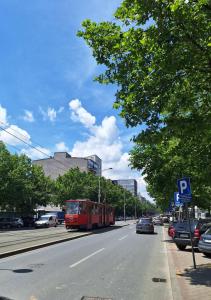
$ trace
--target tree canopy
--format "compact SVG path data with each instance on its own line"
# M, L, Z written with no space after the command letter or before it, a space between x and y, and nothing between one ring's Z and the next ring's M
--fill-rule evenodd
M83 30L78 31L78 36L83 37L92 50L97 63L107 67L104 73L99 75L95 80L105 84L111 83L117 85L116 99L114 104L115 108L120 109L120 114L125 120L127 126L133 126L142 125L142 131L134 138L135 146L131 153L131 163L133 167L142 171L148 184L148 189L152 197L156 198L159 203L167 203L176 189L176 179L184 175L191 177L193 189L194 203L208 208L211 202L211 104L210 89L211 75L211 41L210 37L211 27L211 6L209 0L124 0L115 13L115 21L96 23L86 19L83 23Z
M0 211L12 212L19 214L32 214L38 205L45 206L48 204L64 207L65 200L72 199L89 199L96 202L98 201L98 197L99 179L101 184L101 202L110 204L116 209L116 215L123 216L124 204L124 199L126 206L126 214L129 216L135 216L135 209L138 216L147 211L154 209L154 206L148 202L141 203L138 198L132 195L129 191L125 190L119 185L114 185L111 180L106 179L103 177L99 177L91 173L81 172L78 168L74 169L71 169L63 175L58 177L56 180L52 180L44 174L42 167L32 164L32 162L27 156L23 155L11 154L2 142L0 144Z

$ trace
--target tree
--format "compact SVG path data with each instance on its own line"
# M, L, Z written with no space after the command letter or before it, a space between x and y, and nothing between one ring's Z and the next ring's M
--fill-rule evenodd
M167 203L169 195L175 190L175 179L183 174L192 176L194 185L195 203L201 204L204 197L208 197L206 203L210 203L211 148L211 108L210 85L211 74L210 35L211 24L209 18L211 11L210 1L206 0L171 0L142 0L124 0L115 13L116 22L102 22L98 24L89 20L83 21L83 30L79 31L78 35L84 38L93 51L93 55L98 63L106 66L106 71L95 79L102 83L115 83L118 87L114 107L121 110L120 114L125 120L127 126L144 125L140 133L134 139L136 145L131 154L132 166L141 170L146 177L151 195Z
M50 178L45 177L44 173L41 167L33 165L31 161L27 156L23 155L12 154L7 150L3 143L0 143L0 208L3 210L16 212L23 213L31 213L35 209L37 205L45 205L51 201L52 197L52 192L54 185Z

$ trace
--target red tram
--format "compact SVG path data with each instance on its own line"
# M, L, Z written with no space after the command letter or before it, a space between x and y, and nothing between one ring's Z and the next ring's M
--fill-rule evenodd
M76 200L66 200L65 205L66 209L65 210L65 225L66 229L86 229L86 230L105 226L114 225L115 223L114 208L110 205L101 203L93 202L87 199L78 199Z

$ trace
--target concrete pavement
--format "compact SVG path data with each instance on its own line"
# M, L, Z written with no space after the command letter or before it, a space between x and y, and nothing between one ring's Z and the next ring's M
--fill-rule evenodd
M120 228L111 230L105 232L91 235L83 238L44 248L1 259L0 262L0 296L8 297L17 300L49 300L47 299L56 300L63 299L80 300L83 296L92 297L100 297L109 298L113 300L139 300L141 299L172 300L172 294L171 285L167 260L167 253L163 242L163 235L161 226L157 228L157 234L152 235L144 234L139 235L135 233L135 224Z
M165 237L164 242L166 245L170 266L172 281L176 284L173 288L174 294L175 300L179 298L179 299L190 300L199 300L197 299L210 300L211 298L211 259L204 256L203 254L196 250L195 255L197 268L195 270L193 267L193 262L192 255L190 247L183 251L178 250L175 244L172 239L168 237L166 228L163 236Z

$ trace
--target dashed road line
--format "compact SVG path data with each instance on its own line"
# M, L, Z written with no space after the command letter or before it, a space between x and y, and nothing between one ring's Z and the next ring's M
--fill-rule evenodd
M126 238L128 235L126 235L120 238L119 237L119 241L120 241Z
M106 249L104 248L102 248L98 250L91 254L87 256L75 263L69 266L71 268L72 268L85 261L95 255L103 251L104 250Z

